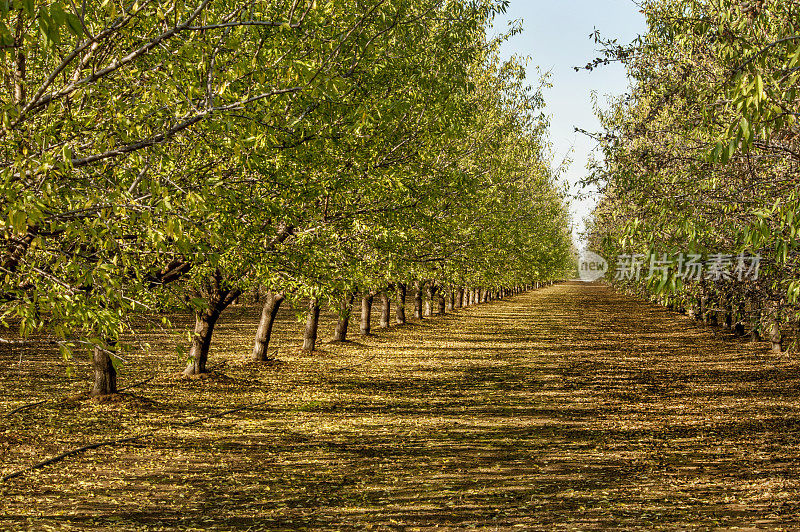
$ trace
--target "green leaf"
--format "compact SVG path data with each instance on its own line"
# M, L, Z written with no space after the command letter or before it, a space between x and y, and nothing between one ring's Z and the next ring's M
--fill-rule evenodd
M190 300L190 305L196 310L200 311L204 310L208 308L208 303L204 298L195 297Z
M763 77L759 73L756 78L755 88L760 99L764 100L768 97L765 92L764 83Z
M27 231L27 220L28 218L26 212L21 210L13 211L9 214L9 223L14 231L17 233L22 233Z
M752 130L750 126L749 122L746 117L742 117L740 121L740 127L742 139L748 144L750 144L752 137Z
M84 30L80 20L75 14L71 13L66 13L66 19L67 25L70 30L73 34L77 36L81 36L84 34Z
M0 20L0 39L3 45L8 47L13 46L14 42L14 38L5 24Z
M64 145L62 149L62 158L65 164L71 166L72 161L73 157L73 153L71 149L68 145Z
M57 29L65 23L66 14L63 10L59 5L54 3L50 8L51 26L56 29Z

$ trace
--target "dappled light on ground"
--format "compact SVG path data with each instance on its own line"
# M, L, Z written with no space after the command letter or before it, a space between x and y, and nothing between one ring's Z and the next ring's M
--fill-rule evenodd
M1 351L2 413L40 399L48 402L2 419L0 457L3 476L76 446L148 432L135 443L95 449L0 484L0 525L2 529L55 527L66 530L151 530L185 528L201 530L314 529L516 529L566 530L715 528L790 529L800 526L800 403L800 366L784 356L770 354L767 346L734 339L683 317L596 286L571 282L393 329L347 344L325 344L312 356L299 354L301 326L291 313L283 313L274 342L280 363L260 366L246 361L259 309L236 306L219 326L219 345L211 352L211 377L187 380L174 377L184 365L173 352L178 330L150 335L151 350L130 358L121 377L121 387L155 375L153 380L112 401L99 404L81 397L89 367L78 363L76 377L68 380L46 348ZM250 404L251 408L187 426L186 422ZM332 316L326 316L320 331L332 331Z

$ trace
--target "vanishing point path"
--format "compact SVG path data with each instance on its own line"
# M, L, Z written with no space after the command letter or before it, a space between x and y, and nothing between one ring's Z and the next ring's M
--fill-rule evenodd
M490 530L730 530L800 530L800 375L796 362L769 353L764 345L736 339L677 314L594 285L566 283L384 332L353 346L325 346L326 352L312 357L289 356L285 367L268 371L230 362L223 382L200 385L171 400L157 392L159 411L115 412L157 428L162 417L200 416L185 405L212 402L214 387L241 388L227 408L269 389L276 391L270 406L238 412L206 425L169 430L126 449L100 449L1 486L0 529L11 529L25 518L60 529L235 530L290 529L339 530L485 529ZM233 322L219 332L235 338L238 325Z

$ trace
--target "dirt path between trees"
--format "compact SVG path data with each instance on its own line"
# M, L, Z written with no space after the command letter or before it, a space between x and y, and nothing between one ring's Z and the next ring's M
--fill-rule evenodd
M800 367L790 355L774 356L764 344L738 340L686 318L595 285L567 283L389 330L348 345L325 344L313 357L298 354L300 323L287 314L276 336L281 363L266 367L244 363L259 309L240 306L219 326L220 342L209 360L216 373L209 379L180 380L173 376L183 365L171 351L175 338L152 333L152 348L128 361L121 386L154 374L163 375L117 400L101 404L79 398L55 401L0 419L0 474L6 474L78 445L145 432L154 434L132 444L96 449L0 485L0 530L251 530L274 529L353 530L477 529L498 530L633 530L800 529ZM85 389L87 366L79 364L74 379L53 367L48 352L0 352L0 416L22 404ZM187 427L179 424L247 404L259 405ZM320 330L332 329L329 315Z

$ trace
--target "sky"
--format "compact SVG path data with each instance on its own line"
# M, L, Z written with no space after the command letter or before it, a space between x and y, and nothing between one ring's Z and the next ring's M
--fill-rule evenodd
M511 0L507 13L498 17L494 26L496 32L504 31L512 20L522 20L523 32L511 38L502 49L503 56L531 56L528 74L530 85L537 85L536 65L543 72L551 71L550 83L554 86L544 91L547 106L545 112L551 120L550 137L554 157L552 167L558 167L566 155L573 159L565 174L573 196L581 192L578 182L586 175L586 166L596 143L581 133L575 133L575 127L591 131L599 131L600 127L594 113L591 95L596 92L600 106L605 106L608 95L619 95L627 92L629 83L623 67L615 63L591 71L583 70L575 72L573 67L585 65L598 56L598 46L590 36L597 28L603 37L617 39L620 44L627 44L646 29L644 17L633 0ZM583 228L583 220L592 210L596 197L581 200L573 198L571 209L575 226L573 233L579 248L578 234Z

